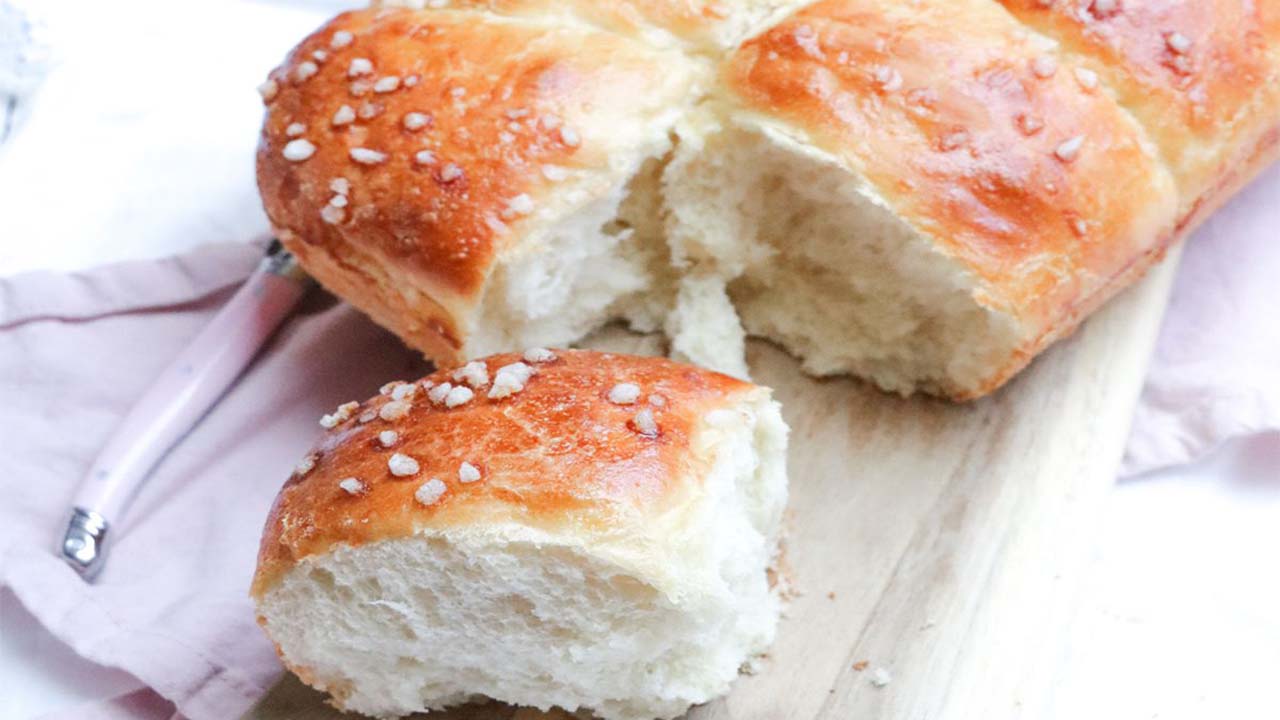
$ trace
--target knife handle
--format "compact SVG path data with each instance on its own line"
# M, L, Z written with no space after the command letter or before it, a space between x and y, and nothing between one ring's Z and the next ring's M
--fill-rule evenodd
M228 389L305 293L310 283L287 252L269 255L195 339L158 375L154 383L135 404L95 459L74 497L72 517L61 548L64 559L85 577L91 577L102 563L104 539L112 523L117 521L154 466L201 418Z

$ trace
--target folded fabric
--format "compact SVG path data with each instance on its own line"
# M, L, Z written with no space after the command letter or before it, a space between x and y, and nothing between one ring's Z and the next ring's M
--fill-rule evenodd
M175 711L173 704L150 688L143 688L98 702L89 702L60 711L43 715L33 720L84 720L88 718L95 720L183 720L183 716Z
M109 561L95 584L86 584L52 553L76 485L97 451L159 369L198 331L261 257L261 245L210 246L175 259L120 264L77 275L31 274L0 280L0 429L0 494L0 579L50 631L87 659L128 670L195 720L236 718L263 694L281 670L271 647L257 627L247 592L262 524L275 492L318 433L317 418L343 401L367 397L389 379L418 376L426 370L421 358L349 308L315 292L234 387L188 437L162 461L113 533Z
M1280 164L1269 169L1196 232L1184 251L1181 267L1133 423L1121 474L1128 476L1197 459L1231 438L1280 430L1280 292L1276 285L1280 272Z

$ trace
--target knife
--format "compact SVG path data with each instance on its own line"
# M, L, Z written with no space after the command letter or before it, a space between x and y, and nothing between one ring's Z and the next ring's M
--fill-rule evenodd
M160 459L199 422L236 380L280 324L289 316L312 282L278 241L273 240L262 262L213 319L163 371L133 407L99 453L75 494L71 515L59 548L60 556L85 579L91 581L103 565L108 538L130 502Z

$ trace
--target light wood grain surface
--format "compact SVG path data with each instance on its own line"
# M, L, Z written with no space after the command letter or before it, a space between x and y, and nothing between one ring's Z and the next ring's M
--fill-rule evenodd
M1062 633L1071 612L1078 574L1103 500L1115 477L1133 410L1171 286L1177 251L1138 285L1124 293L994 396L962 406L919 397L903 401L850 380L815 380L799 374L796 362L765 342L749 347L753 380L774 387L793 432L789 461L791 496L787 556L798 595L790 604L774 646L756 674L740 678L728 698L691 710L690 720L930 719L1049 717ZM256 720L322 719L341 716L322 704L322 696L286 676L247 717ZM434 718L532 718L564 716L489 704L430 715ZM612 333L593 342L617 349L643 349L648 340ZM892 682L879 688L870 681L876 668L888 671Z

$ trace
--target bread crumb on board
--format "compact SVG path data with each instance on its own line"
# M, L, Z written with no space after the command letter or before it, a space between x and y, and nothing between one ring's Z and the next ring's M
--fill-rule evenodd
M871 674L870 681L873 686L878 688L882 688L888 685L892 680L891 674L884 668L876 668Z

